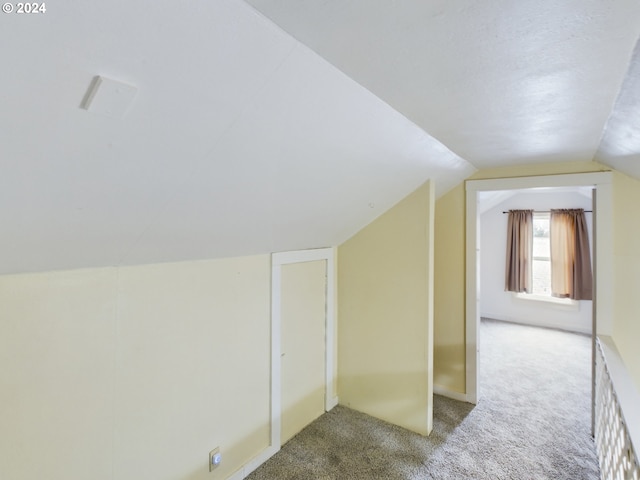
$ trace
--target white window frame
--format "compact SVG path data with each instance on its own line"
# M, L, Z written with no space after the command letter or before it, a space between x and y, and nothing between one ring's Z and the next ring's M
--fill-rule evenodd
M514 292L513 295L517 300L544 302L557 305L566 307L570 307L569 310L579 310L579 302L575 300L568 298L562 298L554 297L550 295L528 294L529 293Z
M564 298L554 297L550 294L546 295L537 293L513 292L513 297L518 300L541 302L566 307L565 310L579 310L579 302L569 298ZM533 220L544 218L548 219L550 222L550 213L546 212L537 212L533 211ZM533 273L533 261L536 257L532 257L532 275ZM549 255L548 262L552 261ZM533 240L535 243L535 235Z

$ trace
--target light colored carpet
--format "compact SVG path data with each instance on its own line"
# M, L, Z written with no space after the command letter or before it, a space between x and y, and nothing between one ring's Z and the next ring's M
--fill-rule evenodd
M438 396L434 397L434 429L428 439L339 405L322 416L284 445L282 450L248 477L252 480L291 479L379 479L498 480L527 479L591 480L600 478L595 451L590 434L590 340L587 336L540 328L483 320L481 328L481 385L480 402L475 406Z

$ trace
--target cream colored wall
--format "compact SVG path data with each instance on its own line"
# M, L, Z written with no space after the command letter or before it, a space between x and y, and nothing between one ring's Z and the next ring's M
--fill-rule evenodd
M460 184L437 200L435 208L435 257L434 270L435 274L434 293L434 385L459 393L465 393L465 303L464 299L465 257L465 198L464 185Z
M340 403L355 409L426 435L431 431L432 381L432 288L431 284L433 233L433 185L427 183L377 219L339 247L338 267L339 343L339 383Z
M315 419L325 412L325 348L326 260L283 265L281 273L281 286L282 290L281 305L281 337L282 427L281 440L283 444Z
M640 391L640 350L638 346L640 341L640 303L638 299L640 288L640 181L615 171L614 178L614 261L615 275L613 339L639 391Z
M137 480L141 478L188 480L226 478L269 444L270 326L270 256L241 258L135 267L98 269L0 277L0 356L0 391L3 397L0 412L0 469L3 477L20 480L45 477L54 480ZM224 462L212 475L207 469L208 451L220 445Z
M459 393L465 393L465 269L465 195L464 184L461 184L437 200L435 210L435 263L434 374L434 385L443 389ZM607 171L612 169L594 162L567 162L547 164L520 165L483 170L475 173L469 180L545 175Z
M79 479L111 480L114 460L113 433L115 420L114 403L116 335L116 271L111 268L97 271L85 271L0 277L0 470L2 478L21 480L48 478L54 480Z

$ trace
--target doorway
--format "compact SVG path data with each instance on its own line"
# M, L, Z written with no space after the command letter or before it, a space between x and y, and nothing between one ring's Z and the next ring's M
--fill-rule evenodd
M486 180L474 180L466 182L466 369L466 400L474 404L478 402L479 371L478 367L479 351L478 335L480 322L480 221L478 203L481 192L539 188L568 187L590 187L597 191L597 202L594 206L594 245L593 253L594 287L592 337L594 342L596 334L611 334L613 273L611 269L613 249L612 228L612 174L608 172L544 176L540 177L521 177Z
M271 430L270 455L278 450L285 441L300 430L318 414L330 410L339 403L336 393L335 302L335 279L334 248L317 249L272 254L271 370ZM310 308L313 312L310 316L304 312Z
M550 211L554 209L565 209L580 208L584 210L589 240L589 251L593 252L592 188L575 186L493 191L484 191L479 193L478 213L479 217L480 297L479 307L481 316L490 319L570 331L590 335L592 331L592 306L590 300L582 301L553 297L551 290ZM505 291L505 254L507 246L508 211L533 209L533 256L531 264L532 282L529 293L515 293Z

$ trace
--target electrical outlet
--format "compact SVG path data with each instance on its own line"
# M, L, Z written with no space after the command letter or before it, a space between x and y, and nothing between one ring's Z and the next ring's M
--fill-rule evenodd
M221 459L220 449L221 448L217 447L216 448L209 452L209 470L210 472L218 466L221 462L222 458Z

